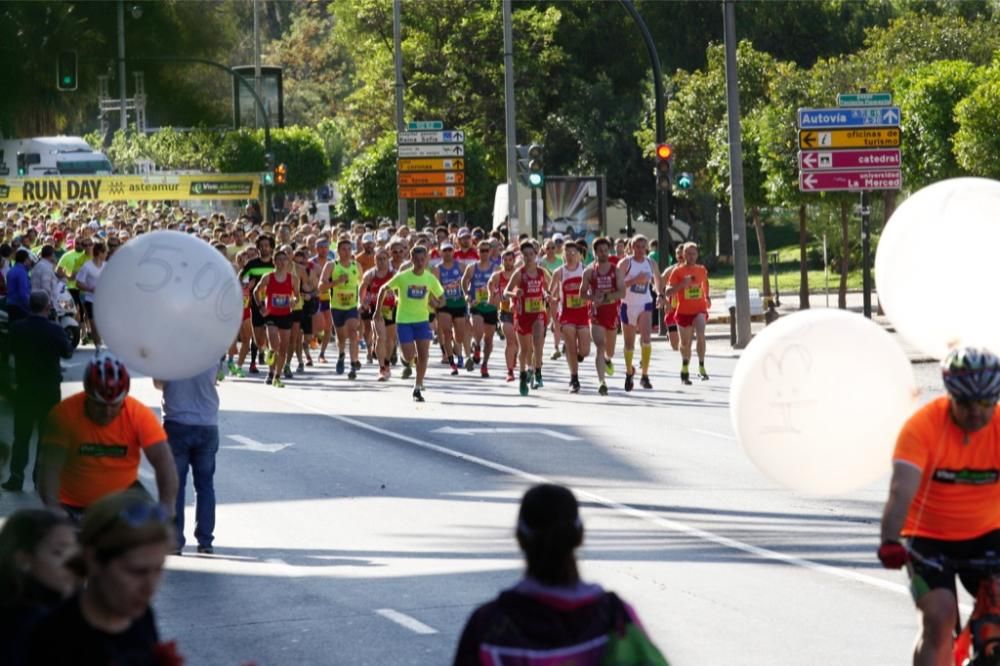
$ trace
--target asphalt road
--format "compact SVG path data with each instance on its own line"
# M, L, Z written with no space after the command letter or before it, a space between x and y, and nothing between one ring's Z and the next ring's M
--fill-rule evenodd
M581 554L583 576L615 590L636 607L648 630L675 665L907 664L916 625L903 574L881 570L874 556L886 481L836 500L802 497L773 485L752 466L731 432L727 390L736 359L721 346L708 362L712 380L683 388L676 378L678 355L657 341L653 361L654 390L624 394L620 355L610 397L600 398L590 365L582 375L584 393L568 395L563 361L546 363L547 387L524 399L501 377L451 376L432 360L424 405L411 402L409 382L375 383L375 368L366 365L356 383L322 365L282 390L265 386L260 379L226 380L220 388L223 408L217 478L218 508L217 555L170 557L167 577L155 603L162 635L177 639L191 666L230 664L447 664L470 610L519 578L523 566L512 534L519 498L528 486L544 479L569 484L582 502L587 536ZM132 394L155 407L160 397L148 379L136 379ZM34 501L29 494L0 496L0 515ZM936 390L936 368L918 364L918 381L930 391ZM68 378L75 380L88 352L78 352ZM79 389L79 381L68 381L63 395Z

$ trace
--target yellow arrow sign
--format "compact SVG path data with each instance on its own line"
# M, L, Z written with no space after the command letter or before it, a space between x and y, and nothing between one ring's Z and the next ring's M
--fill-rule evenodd
M830 148L870 148L899 147L901 140L901 131L897 128L879 128L875 129L851 129L818 131L814 130L800 130L799 135L799 144L801 149Z
M398 160L398 171L460 171L464 170L464 159L460 158L402 158Z

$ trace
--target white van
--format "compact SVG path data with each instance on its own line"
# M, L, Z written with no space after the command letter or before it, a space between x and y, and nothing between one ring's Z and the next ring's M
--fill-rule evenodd
M112 165L103 153L96 151L82 138L69 136L56 136L0 140L0 177L9 177L47 175L112 174Z

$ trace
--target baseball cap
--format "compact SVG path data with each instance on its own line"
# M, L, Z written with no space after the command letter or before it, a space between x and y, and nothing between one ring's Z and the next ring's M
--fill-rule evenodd
M454 250L454 245L450 242L446 241L440 245L440 250L450 249Z
M553 233L552 240L555 242L564 242L564 238L563 234L559 233L555 233L554 235Z
M377 240L383 242L389 240L390 234L388 229L383 229L378 231L377 236Z
M458 237L464 237L471 236L471 231L467 228L462 227L458 232Z
M362 243L373 243L375 242L375 238L373 234L369 232L362 235Z

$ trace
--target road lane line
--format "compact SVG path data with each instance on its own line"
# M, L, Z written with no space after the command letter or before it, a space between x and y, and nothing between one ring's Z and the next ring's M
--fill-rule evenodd
M734 436L701 429L691 428L690 430L693 432L705 435L728 440L734 440L737 438Z
M760 558L789 564L834 577L909 596L910 592L907 585L887 581L880 578L815 562L769 549L756 546L720 535L670 519L664 518L653 512L632 507L591 492L573 488L578 497L585 498L618 512L646 521L670 531L679 533ZM450 457L471 463L534 483L556 483L551 479L506 465L427 442L349 417L328 413L298 400L274 396L272 400L280 401L343 423Z
M439 633L437 630L429 626L410 616L395 610L386 608L387 609L377 609L375 612L379 615L406 628L418 634L427 635Z

